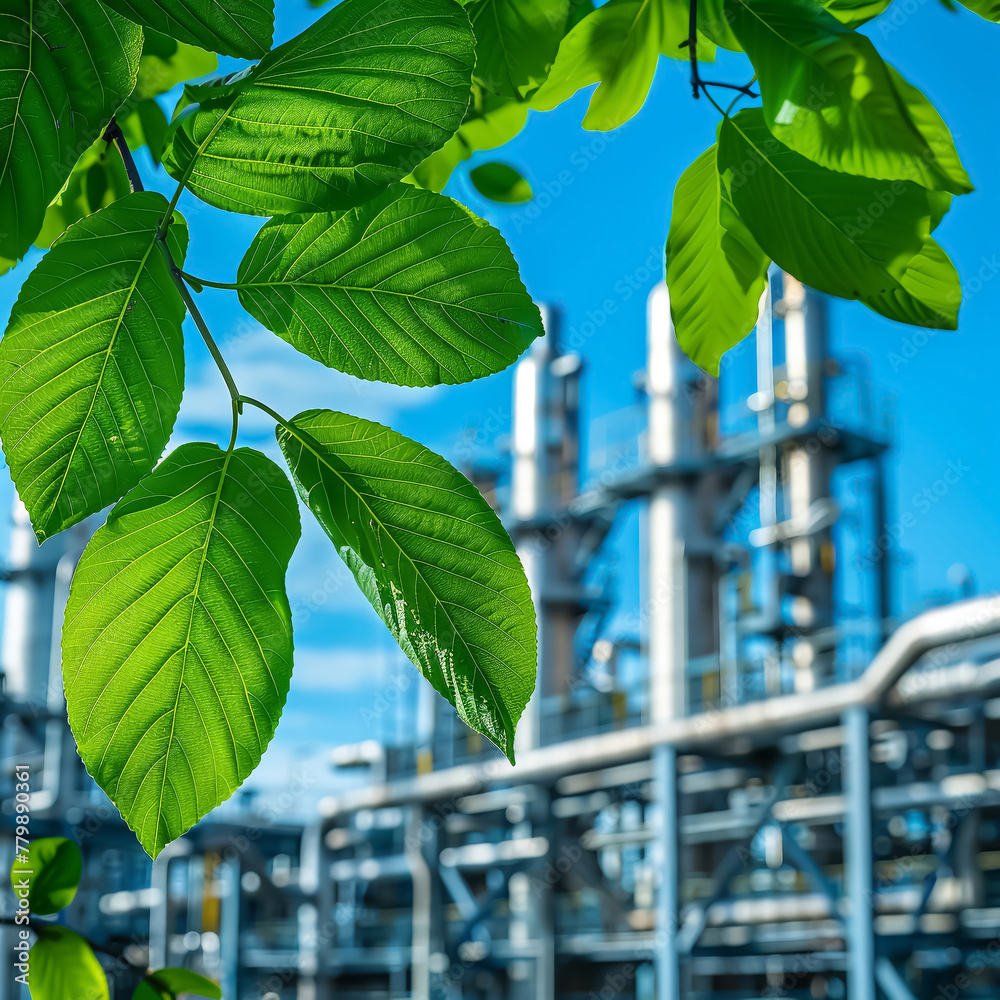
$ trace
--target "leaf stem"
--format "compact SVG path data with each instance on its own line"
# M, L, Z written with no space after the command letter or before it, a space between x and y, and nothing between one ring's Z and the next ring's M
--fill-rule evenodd
M116 118L112 118L103 135L104 140L115 145L120 155L129 181L130 188L133 193L144 190L143 182Z
M278 423L287 429L291 429L291 424L276 411L266 404L251 397L242 395L238 397L240 404L248 403L256 407L269 415Z
M195 302L185 281L185 274L175 263L165 240L161 237L159 244L166 258L172 277L184 303L212 356L224 380L233 402L236 413L242 412L239 390L222 354Z
M181 194L184 189L186 181L182 180L178 184L165 212L160 222L158 232L162 240L166 232Z
M179 272L186 281L194 286L203 286L217 289L236 290L240 287L237 283L218 282L191 275L183 271Z

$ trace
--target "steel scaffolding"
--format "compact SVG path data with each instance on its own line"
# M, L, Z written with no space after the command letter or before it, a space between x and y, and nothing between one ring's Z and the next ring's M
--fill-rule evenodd
M147 965L187 965L223 980L225 1000L534 1000L745 1000L757 996L863 1000L1000 996L1000 608L1000 597L970 597L902 619L891 603L892 532L882 470L892 428L863 372L837 361L828 350L825 301L777 272L763 300L755 337L728 357L720 381L705 377L682 356L673 335L665 286L649 297L647 366L624 435L581 434L584 359L561 350L557 312L545 312L547 332L516 368L509 473L482 483L502 512L531 582L539 624L539 684L519 726L516 769L455 719L453 711L424 686L414 745L341 747L333 763L369 768L365 787L324 802L321 817L304 828L254 814L251 802L213 815L149 864L77 763L65 725L53 651L65 586L85 534L37 549L14 530L3 641L6 761L29 759L36 765L35 803L45 828L82 841L86 881L68 917L123 950L114 981L120 991ZM622 607L613 581L633 565L642 582L637 607ZM624 550L622 529L638 516L639 553Z

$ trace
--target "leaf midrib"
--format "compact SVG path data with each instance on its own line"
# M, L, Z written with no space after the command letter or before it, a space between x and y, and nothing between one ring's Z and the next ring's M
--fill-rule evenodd
M209 544L215 529L215 522L227 473L233 453L232 443L226 452L213 502L211 514L206 524L205 539L203 543L194 585L191 591L191 603L188 627L184 642L182 660L173 707L171 711L171 726L163 759L163 772L157 804L157 833L164 822L163 809L163 797L168 777L170 751L173 744L179 705L180 694L184 687L184 679L189 651L191 647L191 637L195 612L199 600L200 586L204 568L207 562ZM197 787L196 789L196 811L197 807Z

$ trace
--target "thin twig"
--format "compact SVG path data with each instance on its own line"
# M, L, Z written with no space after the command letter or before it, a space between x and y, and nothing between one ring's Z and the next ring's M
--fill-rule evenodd
M697 55L697 0L690 0L689 21L689 34L687 42L691 69L690 80L694 99L699 99L700 80Z
M184 274L174 261L164 237L158 241L166 258L172 278L188 311L211 354L223 378L238 413L242 413L242 405L238 388L221 352L196 304L184 279Z
M753 81L745 85L732 84L727 82L703 80L700 76L697 54L697 0L690 0L689 17L689 35L687 39L680 47L687 45L691 70L690 79L694 99L698 99L702 90L709 97L707 87L715 87L732 90L748 97L755 98L760 96L751 89Z
M144 187L141 177L125 140L124 136L116 119L112 118L103 136L106 141L115 145L119 151L129 182L131 192L143 191Z

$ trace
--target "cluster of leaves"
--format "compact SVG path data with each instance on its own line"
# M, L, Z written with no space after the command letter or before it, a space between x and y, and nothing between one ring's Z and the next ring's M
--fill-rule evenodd
M19 903L19 914L25 914L37 938L28 955L27 980L33 1000L109 1000L110 992L107 977L90 943L78 933L60 924L33 919L42 916L51 916L68 907L75 897L82 873L82 856L75 842L60 836L36 839L16 858L10 873L11 884ZM221 1000L219 984L190 970L182 968L164 968L146 974L133 993L133 1000L176 1000L181 993Z
M534 686L535 634L530 594L510 540L477 490L442 458L391 430L343 413L313 410L288 419L239 392L191 297L209 283L182 271L189 234L176 205L183 189L220 209L268 217L227 288L258 321L308 356L358 377L415 386L465 382L506 368L541 331L540 319L500 233L439 192L458 164L515 136L531 109L549 109L596 82L583 126L612 129L632 117L644 103L660 56L690 60L694 95L729 86L741 100L758 96L749 85L709 83L698 72L719 46L748 56L762 103L722 117L716 143L685 171L677 186L665 257L677 338L696 362L714 374L723 352L752 329L771 261L805 283L909 324L954 327L961 294L955 269L931 235L956 196L972 189L942 117L855 28L888 8L887 0L610 0L597 8L578 0L344 0L295 38L271 49L273 0L16 0L2 17L0 116L0 254L11 260L61 234L24 284L0 347L0 433L13 478L40 540L114 503L80 562L65 615L64 670L69 715L81 756L152 855L234 791L256 765L277 724L290 681L293 639L283 577L299 534L298 507L286 475L260 452L234 446L244 404L270 412L294 485L407 655L468 722L512 756L514 726ZM177 417L185 381L181 326L190 314L220 366L232 396L233 432L228 446L186 443L157 465ZM179 80L211 71L215 52L259 61L242 71L187 87L168 124L155 98ZM478 189L503 202L531 197L526 181L506 164L493 161L470 174ZM179 184L172 201L144 190L127 149L145 144ZM997 21L996 3L966 4Z
M82 760L152 856L231 794L257 765L278 724L292 674L292 627L284 576L300 532L298 500L287 475L263 453L235 445L244 404L268 411L295 487L408 657L466 721L512 757L515 726L535 684L535 617L524 571L498 517L472 483L441 457L386 427L330 409L287 418L240 393L191 295L209 284L182 272L190 232L176 205L183 190L225 210L268 217L227 287L263 325L318 362L362 378L409 386L463 383L507 368L543 331L502 235L456 202L402 179L459 133L475 90L476 40L469 14L454 0L344 0L293 39L272 48L273 0L44 0L19 0L8 8L0 105L2 252L12 261L37 241L55 203L63 213L61 233L22 285L0 346L0 433L11 474L40 541L114 504L84 552L73 580L63 627L63 670L69 718ZM227 381L233 420L230 444L186 443L161 460L181 404L184 385L183 322L188 315L200 331ZM212 52L260 60L241 72L186 87L169 124L155 100L157 93L216 64ZM128 146L146 145L179 184L172 200L144 189ZM116 179L104 188L90 176L97 165Z
M962 293L956 269L931 235L956 196L973 190L946 125L927 98L881 58L869 38L855 29L888 9L891 0L609 0L566 33L545 81L530 100L532 108L551 109L584 87L597 83L583 127L610 130L633 117L646 99L660 55L691 60L694 95L705 94L722 115L716 142L685 171L677 184L666 248L666 275L677 339L694 362L716 375L723 353L752 331L771 262L819 291L859 301L889 319L925 327L955 328ZM755 76L749 85L702 81L698 63L714 59L717 46L747 55ZM991 21L1000 20L998 4L970 2L965 5ZM716 104L709 91L723 86L737 92L729 110ZM737 101L759 96L762 104L730 114Z

